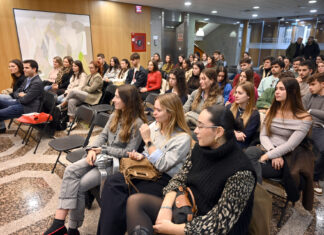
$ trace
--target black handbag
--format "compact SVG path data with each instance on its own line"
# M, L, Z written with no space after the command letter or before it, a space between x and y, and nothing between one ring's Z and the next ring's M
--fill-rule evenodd
M176 192L176 196L172 211L172 221L176 224L180 224L192 221L193 218L197 211L197 209L194 197L192 192L189 187L186 187L185 189L181 186L180 185Z

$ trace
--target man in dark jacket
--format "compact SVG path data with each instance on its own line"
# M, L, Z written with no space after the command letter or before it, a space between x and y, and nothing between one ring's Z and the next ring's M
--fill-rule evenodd
M289 46L286 51L286 55L291 61L295 58L303 55L304 46L302 42L303 38L299 37L295 43L291 43Z
M304 49L303 53L306 60L311 60L315 61L316 58L320 53L319 45L315 41L313 36L310 36L308 39L308 41Z
M42 82L40 78L37 73L38 71L38 65L36 61L32 60L26 60L23 62L24 68L24 73L26 77L24 82L19 89L16 90L13 94L14 100L10 100L6 101L4 100L0 101L0 128L1 126L0 133L4 133L6 130L4 123L4 119L5 120L18 117L25 113L37 112L40 106L42 96L43 88Z
M140 55L137 53L133 53L130 57L130 58L133 68L129 70L126 80L125 84L130 84L136 86L137 88L141 88L146 86L147 79L147 75L146 71L140 64Z

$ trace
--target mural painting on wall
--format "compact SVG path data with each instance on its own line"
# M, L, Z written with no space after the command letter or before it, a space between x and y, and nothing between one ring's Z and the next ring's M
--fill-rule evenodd
M131 33L131 40L132 48L132 52L145 52L146 50L146 33Z
M58 56L62 57L69 55L75 60L79 60L81 61L86 72L89 73L88 66L93 57L91 37L90 20L89 15L68 14L62 13L37 11L14 9L14 14L16 25L19 43L22 59L34 59L39 63L40 75L42 79L46 79L49 73L53 68L53 57Z

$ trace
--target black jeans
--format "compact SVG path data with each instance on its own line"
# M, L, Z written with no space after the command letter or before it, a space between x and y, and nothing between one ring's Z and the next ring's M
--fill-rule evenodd
M254 146L250 147L245 150L245 154L247 155L256 171L258 183L262 183L262 177L267 178L280 178L282 175L282 168L279 170L274 169L272 166L272 162L273 161L269 160L264 163L260 163L259 160L262 155L266 153L266 152L262 150L258 147L257 146Z
M313 128L312 131L311 139L313 140L314 145L316 154L318 157L315 162L314 175L314 181L316 181L320 180L321 176L323 175L324 169L324 128Z
M126 231L126 206L127 200L130 195L131 194L135 194L136 192L132 187L129 194L129 187L125 182L123 175L120 173L116 174L111 176L106 180L102 193L101 202L101 210L97 233L103 235L124 235ZM136 180L131 180L141 193L145 193L147 194L154 195L161 198L163 194L162 193L163 188L167 185L171 177L165 174L163 174L161 178L156 181Z

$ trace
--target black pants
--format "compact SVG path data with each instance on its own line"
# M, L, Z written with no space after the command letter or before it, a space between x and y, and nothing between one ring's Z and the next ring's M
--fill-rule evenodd
M273 161L269 160L264 163L260 163L259 160L263 154L267 153L256 146L253 146L251 147L250 147L245 150L245 154L247 155L256 171L258 183L262 183L262 177L267 178L281 178L282 174L282 168L279 170L274 169L272 166L272 162Z
M97 233L103 235L124 235L126 231L126 206L127 200L129 196L129 190L128 186L125 182L123 175L120 173L110 176L106 181L102 192L101 205L101 210ZM171 177L165 174L163 174L161 178L157 181L133 180L134 185L136 186L141 193L151 194L161 198L163 194L162 193L163 188L167 185ZM136 192L132 187L130 194L135 194Z
M319 181L324 172L324 128L313 128L311 138L313 141L317 158L315 162L314 175L314 181Z

